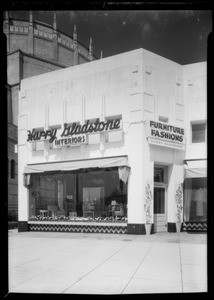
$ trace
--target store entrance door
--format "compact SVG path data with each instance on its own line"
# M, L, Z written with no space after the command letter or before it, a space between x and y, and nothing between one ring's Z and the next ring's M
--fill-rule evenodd
M167 231L166 218L166 212L165 187L154 187L154 232L165 232Z

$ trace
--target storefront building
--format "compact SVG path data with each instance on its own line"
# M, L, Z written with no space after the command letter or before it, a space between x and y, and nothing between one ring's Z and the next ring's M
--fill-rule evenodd
M152 224L151 232L176 232L176 222L182 223L183 230L206 230L206 74L206 63L202 63L185 66L180 65L143 49L140 49L107 58L22 80L19 101L18 134L19 182L19 231L33 230L56 231L146 234L146 223Z

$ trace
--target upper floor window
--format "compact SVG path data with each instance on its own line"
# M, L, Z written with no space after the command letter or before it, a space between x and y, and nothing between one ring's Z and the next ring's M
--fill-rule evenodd
M167 117L159 116L159 121L164 123L168 123L168 118Z
M15 160L12 159L11 162L11 178L15 178Z
M205 142L206 138L206 124L204 123L196 123L192 124L192 143L200 143Z
M154 182L164 182L164 169L160 167L155 167L154 170Z

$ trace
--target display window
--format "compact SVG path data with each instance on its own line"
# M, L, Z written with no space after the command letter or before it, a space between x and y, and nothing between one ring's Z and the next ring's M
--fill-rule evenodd
M184 182L184 221L205 222L207 221L207 178L186 178Z
M80 218L81 219L108 220L117 219L125 220L127 216L127 185L124 181L120 180L120 173L117 167L101 169L95 168L91 169L87 169L64 173L60 172L49 172L41 174L32 174L32 183L29 189L29 220L41 219L56 220L64 219L73 220Z

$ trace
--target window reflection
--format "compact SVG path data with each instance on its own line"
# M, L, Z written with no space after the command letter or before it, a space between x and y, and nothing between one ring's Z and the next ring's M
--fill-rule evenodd
M60 173L32 174L33 183L30 189L30 210L29 215L31 219L38 216L51 219L64 218L69 218L71 219L80 217L85 218L98 218L102 219L111 218L125 218L127 215L127 185L119 179L118 168L97 169L86 169L74 172Z

